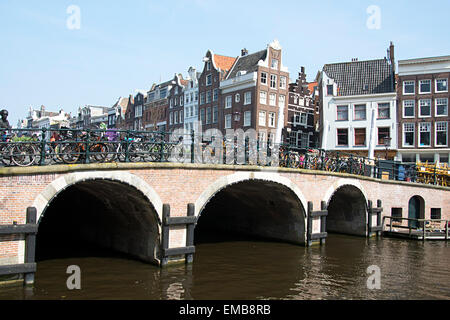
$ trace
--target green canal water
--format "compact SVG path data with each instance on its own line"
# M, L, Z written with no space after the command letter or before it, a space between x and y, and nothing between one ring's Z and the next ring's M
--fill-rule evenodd
M337 235L330 235L325 246L308 248L290 244L243 239L238 241L229 241L198 244L193 264L162 269L125 257L103 252L79 252L70 257L55 257L38 263L35 286L31 289L15 288L0 288L0 299L28 300L57 299L71 299L190 300L242 300L275 299L297 300L398 299L440 299L450 300L450 252L448 242L421 242L391 239L369 239ZM81 290L69 291L65 283L69 275L65 272L70 264L81 267ZM373 265L379 266L381 273L381 288L377 290L368 290L367 283L369 275L366 270Z

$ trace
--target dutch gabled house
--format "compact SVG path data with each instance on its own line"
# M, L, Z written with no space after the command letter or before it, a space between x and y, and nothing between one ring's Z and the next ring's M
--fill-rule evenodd
M171 88L170 88L168 97L169 103L168 115L167 124L167 131L172 132L177 129L181 129L184 128L184 91L187 84L187 80L183 79L182 74L178 74L174 76Z
M289 72L282 62L282 48L276 39L264 49L255 53L249 54L247 50L243 49L230 70L220 84L221 93L220 110L222 116L219 121L224 129L241 129L245 131L251 128L256 130L260 141L282 142L283 129L287 123L287 103Z
M199 102L199 122L202 126L201 131L205 131L214 128L223 131L224 127L223 116L223 107L220 106L221 99L220 88L220 82L224 80L236 60L236 58L215 54L210 50L208 50L203 60L204 64L203 70L198 80Z
M316 130L316 107L314 93L316 83L309 84L306 80L305 68L303 66L296 82L289 84L288 115L287 126L283 135L285 138L284 142L291 146L303 149L319 147L319 136Z

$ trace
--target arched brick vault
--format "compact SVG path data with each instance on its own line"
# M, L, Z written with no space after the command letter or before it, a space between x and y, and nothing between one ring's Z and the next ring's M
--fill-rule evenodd
M298 186L293 182L291 180L276 173L256 172L237 172L237 173L219 178L219 179L214 182L207 187L200 196L195 203L195 216L199 216L206 205L214 196L216 194L225 188L236 183L243 182L250 180L260 180L272 182L283 185L292 191L300 201L305 211L307 207L307 200Z
M360 190L362 194L363 194L366 201L370 200L368 197L367 193L361 184L357 179L339 179L330 186L325 193L323 199L322 197L322 201L324 201L329 205L333 195L342 187L346 185L350 185Z
M51 202L54 197L69 187L78 183L93 180L109 180L119 182L133 187L142 193L152 205L157 214L158 224L161 225L162 217L162 210L163 204L158 194L144 180L137 176L123 171L119 172L115 171L93 171L91 172L80 172L67 174L55 180L46 187L44 191L40 193L34 201L32 206L37 209L37 221L40 221L45 210Z
M83 192L100 197L99 201L104 204L99 215L104 217L100 225L95 226L90 223L85 224L79 236L84 239L104 247L128 254L144 261L158 264L161 228L162 202L157 193L141 178L127 172L108 172L92 171L67 174L53 181L38 195L33 204L37 211L37 220L40 226L47 208L51 205L52 201L66 190L76 187ZM134 201L130 202L124 199L136 199L140 204L133 209ZM105 202L100 199L107 199L111 198ZM80 216L86 211L81 210ZM116 201L122 201L123 206Z
M223 231L229 230L245 234L301 244L305 242L306 232L306 217L307 201L299 187L288 178L273 172L240 172L219 178L206 188L195 203L195 213L203 229L218 228ZM246 205L242 204L236 210L225 209L232 199L243 199L248 194L251 198ZM220 207L214 212L220 222L217 226L217 219L212 219L208 212L204 219L200 217L209 204ZM272 194L275 198L266 204L264 200L269 200ZM260 192L254 193L260 185ZM238 211L241 207L246 209ZM222 205L219 201L225 201Z

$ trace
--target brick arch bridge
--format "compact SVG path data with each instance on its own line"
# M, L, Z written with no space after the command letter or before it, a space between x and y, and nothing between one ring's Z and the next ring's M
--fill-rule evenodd
M312 233L324 233L319 218L311 218L328 210L327 231L362 236L370 235L369 225L368 202L383 201L383 215L391 216L391 208L402 209L403 217L408 217L408 205L412 197L418 196L424 199L424 218L430 219L431 208L441 208L443 219L450 219L450 188L376 179L346 174L294 169L242 166L157 163L113 164L104 164L0 169L0 225L26 224L26 208L35 207L37 211L38 235L46 220L61 219L63 225L76 225L80 236L99 244L137 257L142 260L158 264L192 259L194 226L205 228L214 227L301 244L310 244ZM0 265L24 263L25 249L23 237L6 237L0 235ZM82 205L89 199L95 199L93 208ZM63 209L54 210L58 201L64 203ZM46 218L52 215L59 218Z

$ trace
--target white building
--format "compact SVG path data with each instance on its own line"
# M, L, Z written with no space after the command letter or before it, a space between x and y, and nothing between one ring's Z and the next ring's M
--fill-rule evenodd
M189 75L188 83L184 90L184 97L185 101L184 106L184 128L187 133L190 133L193 129L196 133L199 129L199 122L198 124L199 116L199 94L198 87L199 79L201 74L197 72L195 68L191 67L188 71ZM185 141L189 142L190 138Z
M320 114L321 149L340 151L363 156L385 158L388 152L388 158L394 158L397 147L397 120L395 82L395 63L393 57L393 47L391 47L391 59L384 59L365 61L359 61L355 59L351 62L331 64L326 64L318 75L319 90L321 95Z

